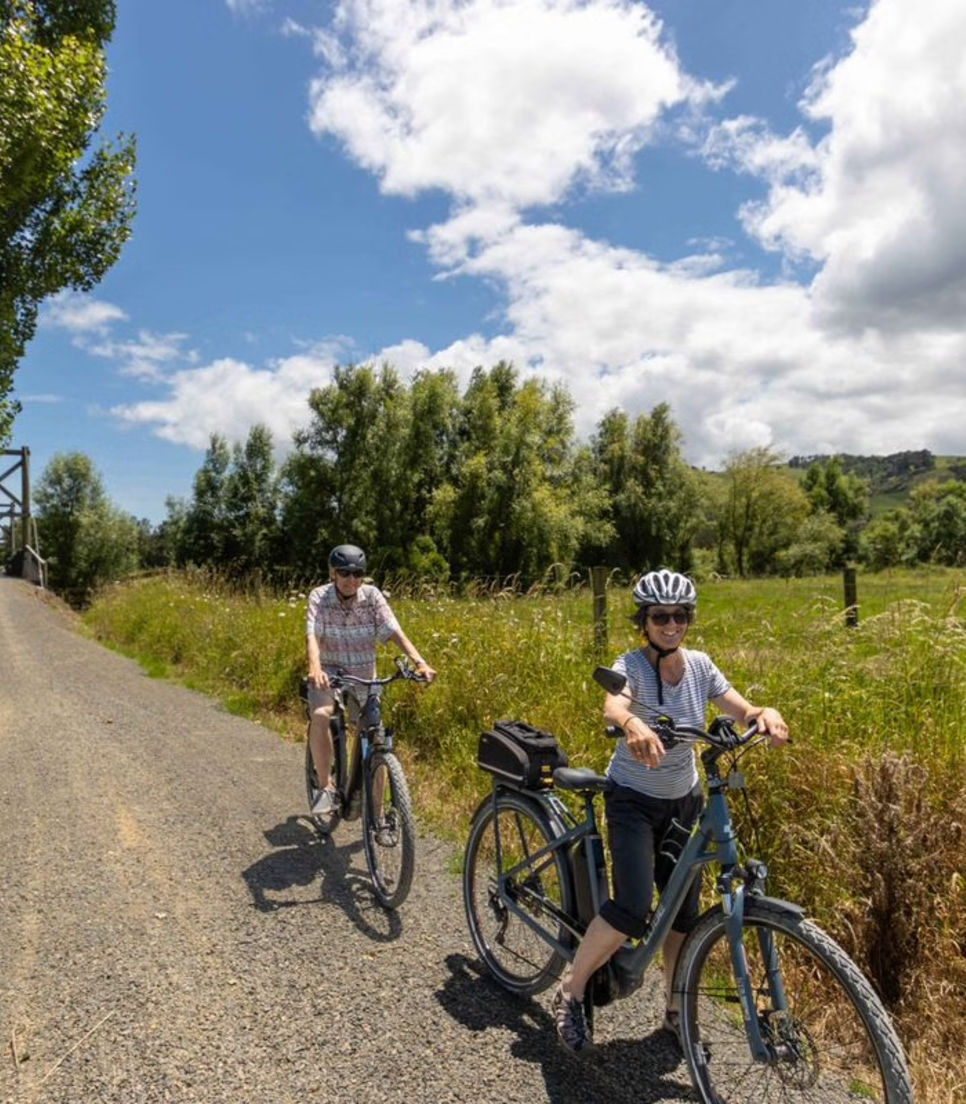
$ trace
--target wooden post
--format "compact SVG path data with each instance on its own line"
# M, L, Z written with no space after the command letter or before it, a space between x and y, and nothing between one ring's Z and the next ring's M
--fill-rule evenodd
M593 601L594 644L598 658L603 658L607 649L607 622L606 585L608 574L608 569L602 565L591 568L591 577Z
M846 565L843 571L845 618L845 624L849 627L856 627L859 622L856 575L856 568L852 565Z

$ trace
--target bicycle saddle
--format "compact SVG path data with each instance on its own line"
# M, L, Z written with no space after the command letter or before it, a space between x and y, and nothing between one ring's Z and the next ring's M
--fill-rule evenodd
M554 770L553 775L555 786L562 790L570 791L603 793L610 789L612 785L609 779L587 768L558 767Z

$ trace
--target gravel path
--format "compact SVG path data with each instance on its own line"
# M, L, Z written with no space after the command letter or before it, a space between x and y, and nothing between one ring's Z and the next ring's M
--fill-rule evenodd
M534 1000L514 1000L481 975L465 925L451 847L421 836L413 892L398 914L387 914L372 902L357 824L340 826L333 842L321 844L303 820L302 747L220 710L202 695L146 677L135 664L76 634L68 617L21 580L0 577L0 1038L0 1100L5 1104L143 1104L163 1102L293 1104L340 1095L350 1104L445 1104L449 1102L661 1104L690 1099L686 1071L657 1027L661 1007L652 975L639 995L598 1014L598 1050L589 1059L573 1059L555 1044L546 993Z

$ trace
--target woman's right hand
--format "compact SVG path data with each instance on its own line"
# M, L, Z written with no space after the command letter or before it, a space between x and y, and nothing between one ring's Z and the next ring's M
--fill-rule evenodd
M632 716L623 727L627 747L633 759L651 770L658 767L666 752L665 747L655 732L642 720L638 717Z
M324 689L328 688L330 684L329 679L326 673L318 663L310 664L308 677L311 683L318 689Z

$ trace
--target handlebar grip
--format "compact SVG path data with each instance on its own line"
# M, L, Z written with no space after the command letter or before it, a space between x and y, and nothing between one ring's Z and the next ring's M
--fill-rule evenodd
M647 722L649 726L656 734L664 747L669 748L675 746L679 739L673 728L654 722ZM625 736L624 729L617 725L606 725L605 734L613 740Z
M668 749L676 745L680 738L673 728L657 723L653 723L649 725L658 737L664 747Z

